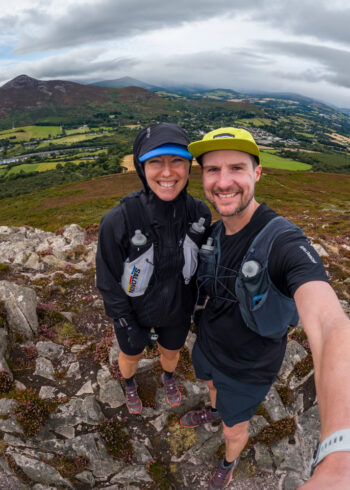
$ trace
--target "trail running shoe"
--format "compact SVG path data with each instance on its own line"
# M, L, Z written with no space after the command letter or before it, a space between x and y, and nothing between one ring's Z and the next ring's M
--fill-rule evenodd
M232 466L227 468L223 467L223 460L214 474L209 483L208 490L217 490L226 488L229 484L232 478L232 475L234 470L238 464L240 458L238 456L234 462Z
M180 424L186 428L192 428L206 423L210 423L218 421L221 421L221 417L217 411L213 412L210 407L206 407L201 410L188 412L180 418Z
M163 372L161 376L161 379L166 391L166 398L169 405L173 407L179 405L181 400L181 393L173 376L170 378L167 377L164 372Z
M137 385L135 381L133 381L133 385L130 386L126 385L125 386L126 404L130 414L140 414L142 411L142 403L137 392Z

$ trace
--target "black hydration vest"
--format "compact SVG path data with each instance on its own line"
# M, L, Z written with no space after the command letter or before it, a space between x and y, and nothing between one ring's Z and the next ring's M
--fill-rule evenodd
M170 256L164 255L164 250L159 250L159 243L152 229L151 222L147 208L141 201L141 193L135 192L123 198L120 203L127 228L129 239L128 257L124 264L124 271L121 282L122 287L128 296L135 297L144 295L154 273L159 279L167 280L175 273L182 270L184 284L187 285L197 269L198 261L197 255L202 241L202 236L194 236L188 230L189 226L196 218L196 206L193 198L186 193L186 216L183 234L175 250L169 251ZM131 243L136 230L140 230L148 238L144 245L136 246ZM171 268L166 267L171 263Z
M286 296L273 284L268 271L268 262L271 249L276 238L282 234L291 231L301 230L295 225L281 216L277 216L267 223L254 239L244 257L235 281L235 289L234 293L238 302L242 317L248 328L261 336L277 340L285 335L289 326L298 324L298 315L294 299ZM201 249L199 253L200 257L200 264L197 277L199 282L207 282L212 283L212 290L215 295L215 286L220 260L220 236L223 225L219 221L214 227L212 235L214 248L213 254L207 253ZM248 277L246 271L252 262L255 270Z

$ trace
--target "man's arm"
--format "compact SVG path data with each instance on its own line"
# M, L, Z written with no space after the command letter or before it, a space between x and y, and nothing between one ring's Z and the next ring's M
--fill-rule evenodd
M340 429L350 429L350 321L343 311L334 291L328 283L321 281L313 281L304 284L297 289L294 296L299 314L311 348L315 370L315 379L321 422L321 441ZM317 466L311 479L300 488L304 490L350 490L350 452L336 452L329 455Z

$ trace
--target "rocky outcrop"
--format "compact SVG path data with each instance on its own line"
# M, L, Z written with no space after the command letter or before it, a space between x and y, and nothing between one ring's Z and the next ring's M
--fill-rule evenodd
M60 233L55 233L47 232L29 227L14 227L0 226L0 263L19 265L27 269L43 272L53 269L58 269L63 270L69 266L73 266L78 270L85 270L94 265L95 261L96 247L96 242L88 243L86 232L77 225L73 224L65 227Z
M224 441L221 426L206 425L195 429L183 429L179 423L179 417L188 410L199 408L210 401L205 383L194 380L188 357L197 336L190 332L186 343L187 349L183 354L184 366L179 377L183 393L181 406L170 408L166 403L164 390L159 377L159 360L156 353L150 353L140 364L137 379L144 406L141 416L130 416L126 409L124 392L116 366L119 348L115 338L103 332L111 323L104 315L102 302L93 284L92 268L97 243L87 244L86 234L82 228L72 225L56 235L25 227L17 228L0 227L0 260L19 272L26 286L7 281L0 281L0 299L6 310L6 323L0 327L0 368L9 370L6 359L11 351L12 332L25 338L15 345L17 351L36 353L30 363L26 364L16 385L22 389L33 387L42 400L58 404L35 435L27 436L16 414L19 402L0 394L0 478L6 479L9 488L57 489L62 488L130 489L159 488L192 489L207 488L208 479L216 464ZM285 356L278 378L249 426L250 442L244 452L234 480L236 488L274 490L295 490L308 478L309 461L318 440L320 425L308 345L300 326L290 333ZM114 441L116 448L126 435L126 439L117 457L111 454L108 442ZM58 270L66 282L49 291ZM47 317L38 321L36 310L37 302ZM50 328L50 311L56 306L54 322ZM75 268L79 274L66 273L62 268ZM55 295L52 303L45 303L48 293ZM107 431L102 428L105 423L112 424ZM39 284L44 277L45 287Z

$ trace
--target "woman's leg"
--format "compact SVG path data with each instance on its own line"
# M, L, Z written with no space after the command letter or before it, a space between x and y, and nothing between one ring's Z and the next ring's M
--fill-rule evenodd
M172 350L167 349L162 346L158 343L158 347L160 354L160 362L162 367L164 371L171 373L174 372L177 366L179 360L180 354L180 349Z
M138 361L142 358L143 354L143 351L139 354L135 355L128 355L121 351L118 357L118 362L119 366L122 376L126 379L128 379L134 376L136 372Z

